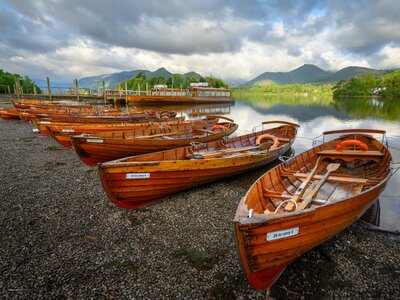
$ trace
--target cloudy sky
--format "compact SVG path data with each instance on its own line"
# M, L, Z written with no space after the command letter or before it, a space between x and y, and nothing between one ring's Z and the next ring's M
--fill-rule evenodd
M230 81L247 81L266 71L289 71L306 63L313 63L326 70L336 70L351 65L378 68L400 68L400 2L396 0L321 0L317 1L285 0L145 0L0 0L0 69L42 80L47 76L56 81L71 81L75 78L139 69L154 71L163 66L173 73L198 72L204 76L212 75Z

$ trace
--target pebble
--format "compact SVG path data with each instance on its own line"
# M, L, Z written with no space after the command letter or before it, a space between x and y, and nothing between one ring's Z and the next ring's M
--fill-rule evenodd
M238 255L232 227L232 222L238 202L250 186L267 168L182 192L167 198L162 202L137 211L124 210L113 205L104 193L97 170L81 163L73 149L64 148L48 137L32 132L33 126L19 121L0 121L0 231L0 294L2 299L82 298L153 299L265 299L265 293L254 290L247 282ZM393 234L369 230L362 222L357 222L341 233L305 254L287 268L271 290L270 297L276 299L400 299L399 272L400 267L399 238ZM191 261L189 255L176 255L190 249L203 257L214 257L211 268L202 269Z

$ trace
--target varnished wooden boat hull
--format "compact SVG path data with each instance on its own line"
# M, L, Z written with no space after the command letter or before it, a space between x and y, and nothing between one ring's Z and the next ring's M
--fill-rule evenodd
M157 122L166 121L170 121L176 118L173 116L164 118L162 117L151 116L147 116L143 115L117 115L95 116L81 116L59 115L53 115L43 116L42 119L51 120L59 122L76 123L105 123L126 122L152 122L159 121ZM35 115L36 118L41 116Z
M75 135L79 135L84 133L88 134L92 134L104 132L117 131L124 131L142 129L155 129L160 128L164 126L172 126L175 128L184 128L185 126L194 125L204 124L206 126L211 126L217 123L220 117L216 116L213 116L210 118L196 119L185 121L178 122L160 123L156 122L148 123L143 123L101 124L97 124L65 125L60 125L60 123L46 126L43 132L45 133L49 132L52 137L60 144L66 147L72 147L70 136Z
M225 141L216 141L201 145L200 148L192 146L135 156L99 164L99 169L102 183L105 191L114 204L120 207L132 209L144 207L161 200L165 197L180 191L235 175L261 167L275 160L281 155L289 150L294 140L297 131L296 127L291 127L287 140L277 148L266 152L238 152L238 156L232 155L228 157L196 159L188 159L187 157L199 151L209 151L213 153L214 149L220 148L236 151L242 147L252 146L256 138L262 134L271 133L271 129L229 139ZM281 127L275 130L278 134Z
M161 119L157 121L126 121L122 122L118 120L114 122L98 122L100 123L92 122L84 123L78 122L68 122L48 120L32 119L32 122L42 134L47 136L51 136L51 132L46 128L49 127L53 130L57 131L68 130L74 130L73 134L104 132L124 130L132 130L138 128L148 127L153 125L158 126L174 124L184 122L184 117L177 117L172 119Z
M0 108L0 118L5 120L9 120L20 119L19 113L16 109L10 108Z
M182 163L165 165L160 167L156 166L152 167L149 166L141 168L136 166L132 168L121 169L121 173L109 173L100 165L100 173L102 178L103 186L108 195L116 205L120 207L133 209L143 207L161 200L167 196L180 191L204 184L216 181L264 166L274 160L290 147L288 146L269 158L263 158L249 157L245 160L241 159L234 160L222 167L211 161L205 163L200 166L193 165L193 163ZM145 179L139 179L125 180L127 173L150 173L151 180Z
M102 134L100 133L87 136L71 136L70 138L73 146L81 161L90 166L95 166L99 163L136 155L187 146L191 143L204 143L220 139L231 134L238 129L238 124L228 123L230 128L224 131L213 133L209 135L203 135L199 137L186 137L170 139L161 139L136 138L132 139L124 138L108 138L106 133ZM125 132L119 132L123 135Z
M341 140L337 140L319 146L297 156L291 160L270 170L254 183L239 204L234 221L238 247L243 266L249 283L255 288L261 290L269 289L288 265L301 255L330 238L347 227L358 219L373 204L384 189L390 174L389 167L391 159L389 151L375 140L371 144L375 144L383 154L376 166L377 169L366 169L375 176L366 177L370 182L362 192L355 192L356 180L352 177L339 177L344 183L333 183L324 190L321 189L320 197L332 187L337 186L330 195L326 194L328 203L320 205L313 205L308 208L290 212L271 213L271 202L266 201L271 198L275 202L274 208L278 203L276 194L287 195L297 190L291 188L291 184L295 186L300 185L301 181L295 179L294 175L287 175L289 170L307 172L315 162L318 152L333 145ZM336 195L337 199L329 200L332 195ZM265 215L264 210L269 210ZM336 190L340 191L335 194Z

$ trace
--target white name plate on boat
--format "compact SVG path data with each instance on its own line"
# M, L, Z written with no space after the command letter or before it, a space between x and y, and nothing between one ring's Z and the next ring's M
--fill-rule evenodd
M87 142L92 143L103 143L103 139L87 139Z
M126 179L139 179L150 178L150 173L127 173L126 175Z
M45 124L43 125L51 124L51 122L47 121L41 121L40 124Z
M65 133L70 133L74 132L74 129L63 129L62 132Z
M299 227L294 227L296 228L292 228L278 231L267 233L266 238L267 241L270 241L279 239L291 236L297 235L299 232Z

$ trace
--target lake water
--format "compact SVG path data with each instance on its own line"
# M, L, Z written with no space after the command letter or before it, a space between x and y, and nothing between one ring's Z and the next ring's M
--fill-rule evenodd
M270 96L265 98L243 99L237 99L234 105L206 105L180 106L163 107L167 109L181 111L181 114L188 115L193 112L201 112L224 115L234 119L239 125L239 129L234 135L246 134L263 121L274 120L286 120L300 124L297 137L293 146L296 155L312 147L312 140L320 135L325 131L348 128L365 128L386 130L389 147L394 162L400 162L400 100L362 99L347 99L335 100L328 96ZM388 230L400 230L400 188L400 170L391 177L385 190L379 199L380 209L380 228ZM399 163L393 167L400 167ZM381 138L378 134L375 138Z

